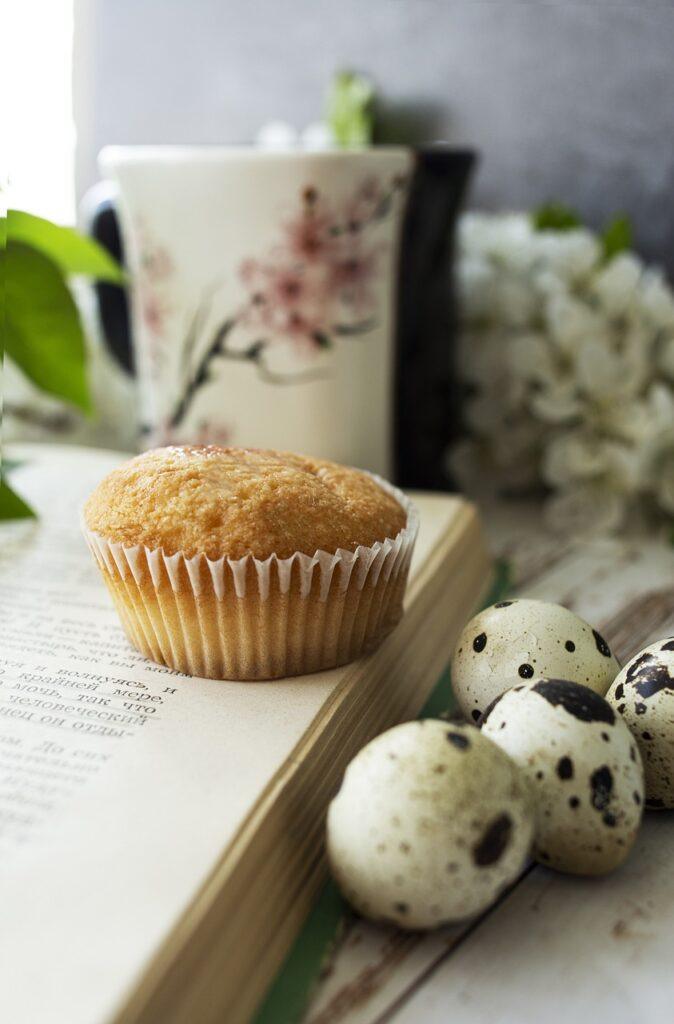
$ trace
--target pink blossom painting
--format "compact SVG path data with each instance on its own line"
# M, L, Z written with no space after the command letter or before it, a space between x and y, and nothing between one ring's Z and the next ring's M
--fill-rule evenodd
M293 384L325 376L325 370L312 367L318 352L332 349L339 340L365 335L376 326L377 290L387 249L373 229L393 214L394 206L405 190L406 178L397 174L385 183L371 176L361 181L340 204L310 184L302 188L296 209L279 223L278 238L263 252L245 257L235 270L243 293L240 305L215 328L206 347L198 341L210 310L214 289L204 293L184 340L182 358L186 370L183 387L165 426L169 433L181 425L201 387L219 374L218 363L228 359L250 361L261 379L270 384ZM270 363L270 355L281 346L288 346L300 368L281 371ZM149 280L161 278L166 271L160 252L152 252L147 270ZM162 307L142 306L149 327L161 328ZM202 356L193 358L198 348Z
M163 344L167 331L168 320L173 311L170 294L174 269L173 262L169 253L165 247L157 243L148 231L144 222L141 218L136 226L140 243L140 253L139 264L135 282L135 294L141 320L146 328L149 341L148 351L152 372L156 373L160 367Z

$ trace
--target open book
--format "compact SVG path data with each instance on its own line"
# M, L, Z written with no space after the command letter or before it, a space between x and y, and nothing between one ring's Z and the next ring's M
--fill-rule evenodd
M449 657L456 636L489 583L490 565L476 513L465 501L443 496L415 496L422 518L403 620L378 651L362 661L326 673L266 683L237 683L188 678L144 659L129 646L78 528L78 510L83 498L123 456L68 447L23 446L11 453L23 461L12 482L39 511L39 521L0 525L0 1020L13 1024L205 1024L249 1021L301 925L325 876L322 842L324 812L348 760L374 734L417 713Z

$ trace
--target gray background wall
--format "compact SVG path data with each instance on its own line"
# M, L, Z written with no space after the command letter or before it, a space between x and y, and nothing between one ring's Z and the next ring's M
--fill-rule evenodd
M527 207L554 197L578 208L589 223L598 225L619 210L634 219L638 246L645 256L664 262L674 277L674 7L673 3L569 2L540 3L500 2L453 3L441 0L76 0L75 89L78 136L78 193L97 179L95 155L105 143L191 142L208 143L248 140L267 120L280 117L301 126L318 118L327 81L335 67L350 66L370 73L391 108L421 110L425 129L431 136L480 149L482 161L470 205L489 207Z

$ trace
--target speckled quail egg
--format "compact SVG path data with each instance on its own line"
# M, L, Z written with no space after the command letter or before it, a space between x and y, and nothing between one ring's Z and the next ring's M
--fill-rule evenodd
M514 687L496 699L483 717L482 732L500 746L520 766L530 783L536 811L535 857L541 862L562 871L579 874L603 874L614 869L625 859L636 837L643 810L644 786L642 762L632 735L607 701L588 687L567 680L543 679Z
M463 630L456 647L451 667L453 691L466 718L477 721L486 708L499 694L525 680L544 677L569 679L587 685L603 696L618 672L620 667L602 636L581 618L562 606L537 600L519 599L499 602L476 615Z
M653 809L674 809L674 638L669 637L651 644L637 654L622 670L607 694L607 698L631 731L639 747L644 765L646 785L646 806Z
M520 873L532 842L533 814L527 784L512 761L473 726L453 725L437 720L425 720L398 725L370 742L349 764L340 790L330 805L327 821L327 846L333 873L345 897L365 916L411 929L430 928L474 915L487 907Z

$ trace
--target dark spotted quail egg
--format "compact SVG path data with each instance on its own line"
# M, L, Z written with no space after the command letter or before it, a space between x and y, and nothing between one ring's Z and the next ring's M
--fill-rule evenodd
M409 929L430 928L476 914L488 906L520 873L532 841L533 816L527 784L511 760L473 726L451 725L436 719L402 724L377 737L357 755L346 770L341 789L330 805L327 822L327 846L333 873L346 898L364 915Z
M514 687L495 700L484 716L482 732L500 746L518 764L530 782L536 810L535 856L543 863L562 871L580 874L603 874L617 867L625 859L635 839L642 815L644 790L642 762L632 735L607 701L588 687L564 680L542 679Z
M500 602L482 611L469 622L460 636L451 665L453 689L462 711L468 720L477 721L486 708L499 694L525 680L546 677L569 679L586 685L603 696L621 668L601 635L582 619L562 606L537 600L519 599Z
M655 809L674 809L674 638L666 638L647 647L636 655L619 674L606 697L630 729L639 747L644 765L646 784L646 806Z

